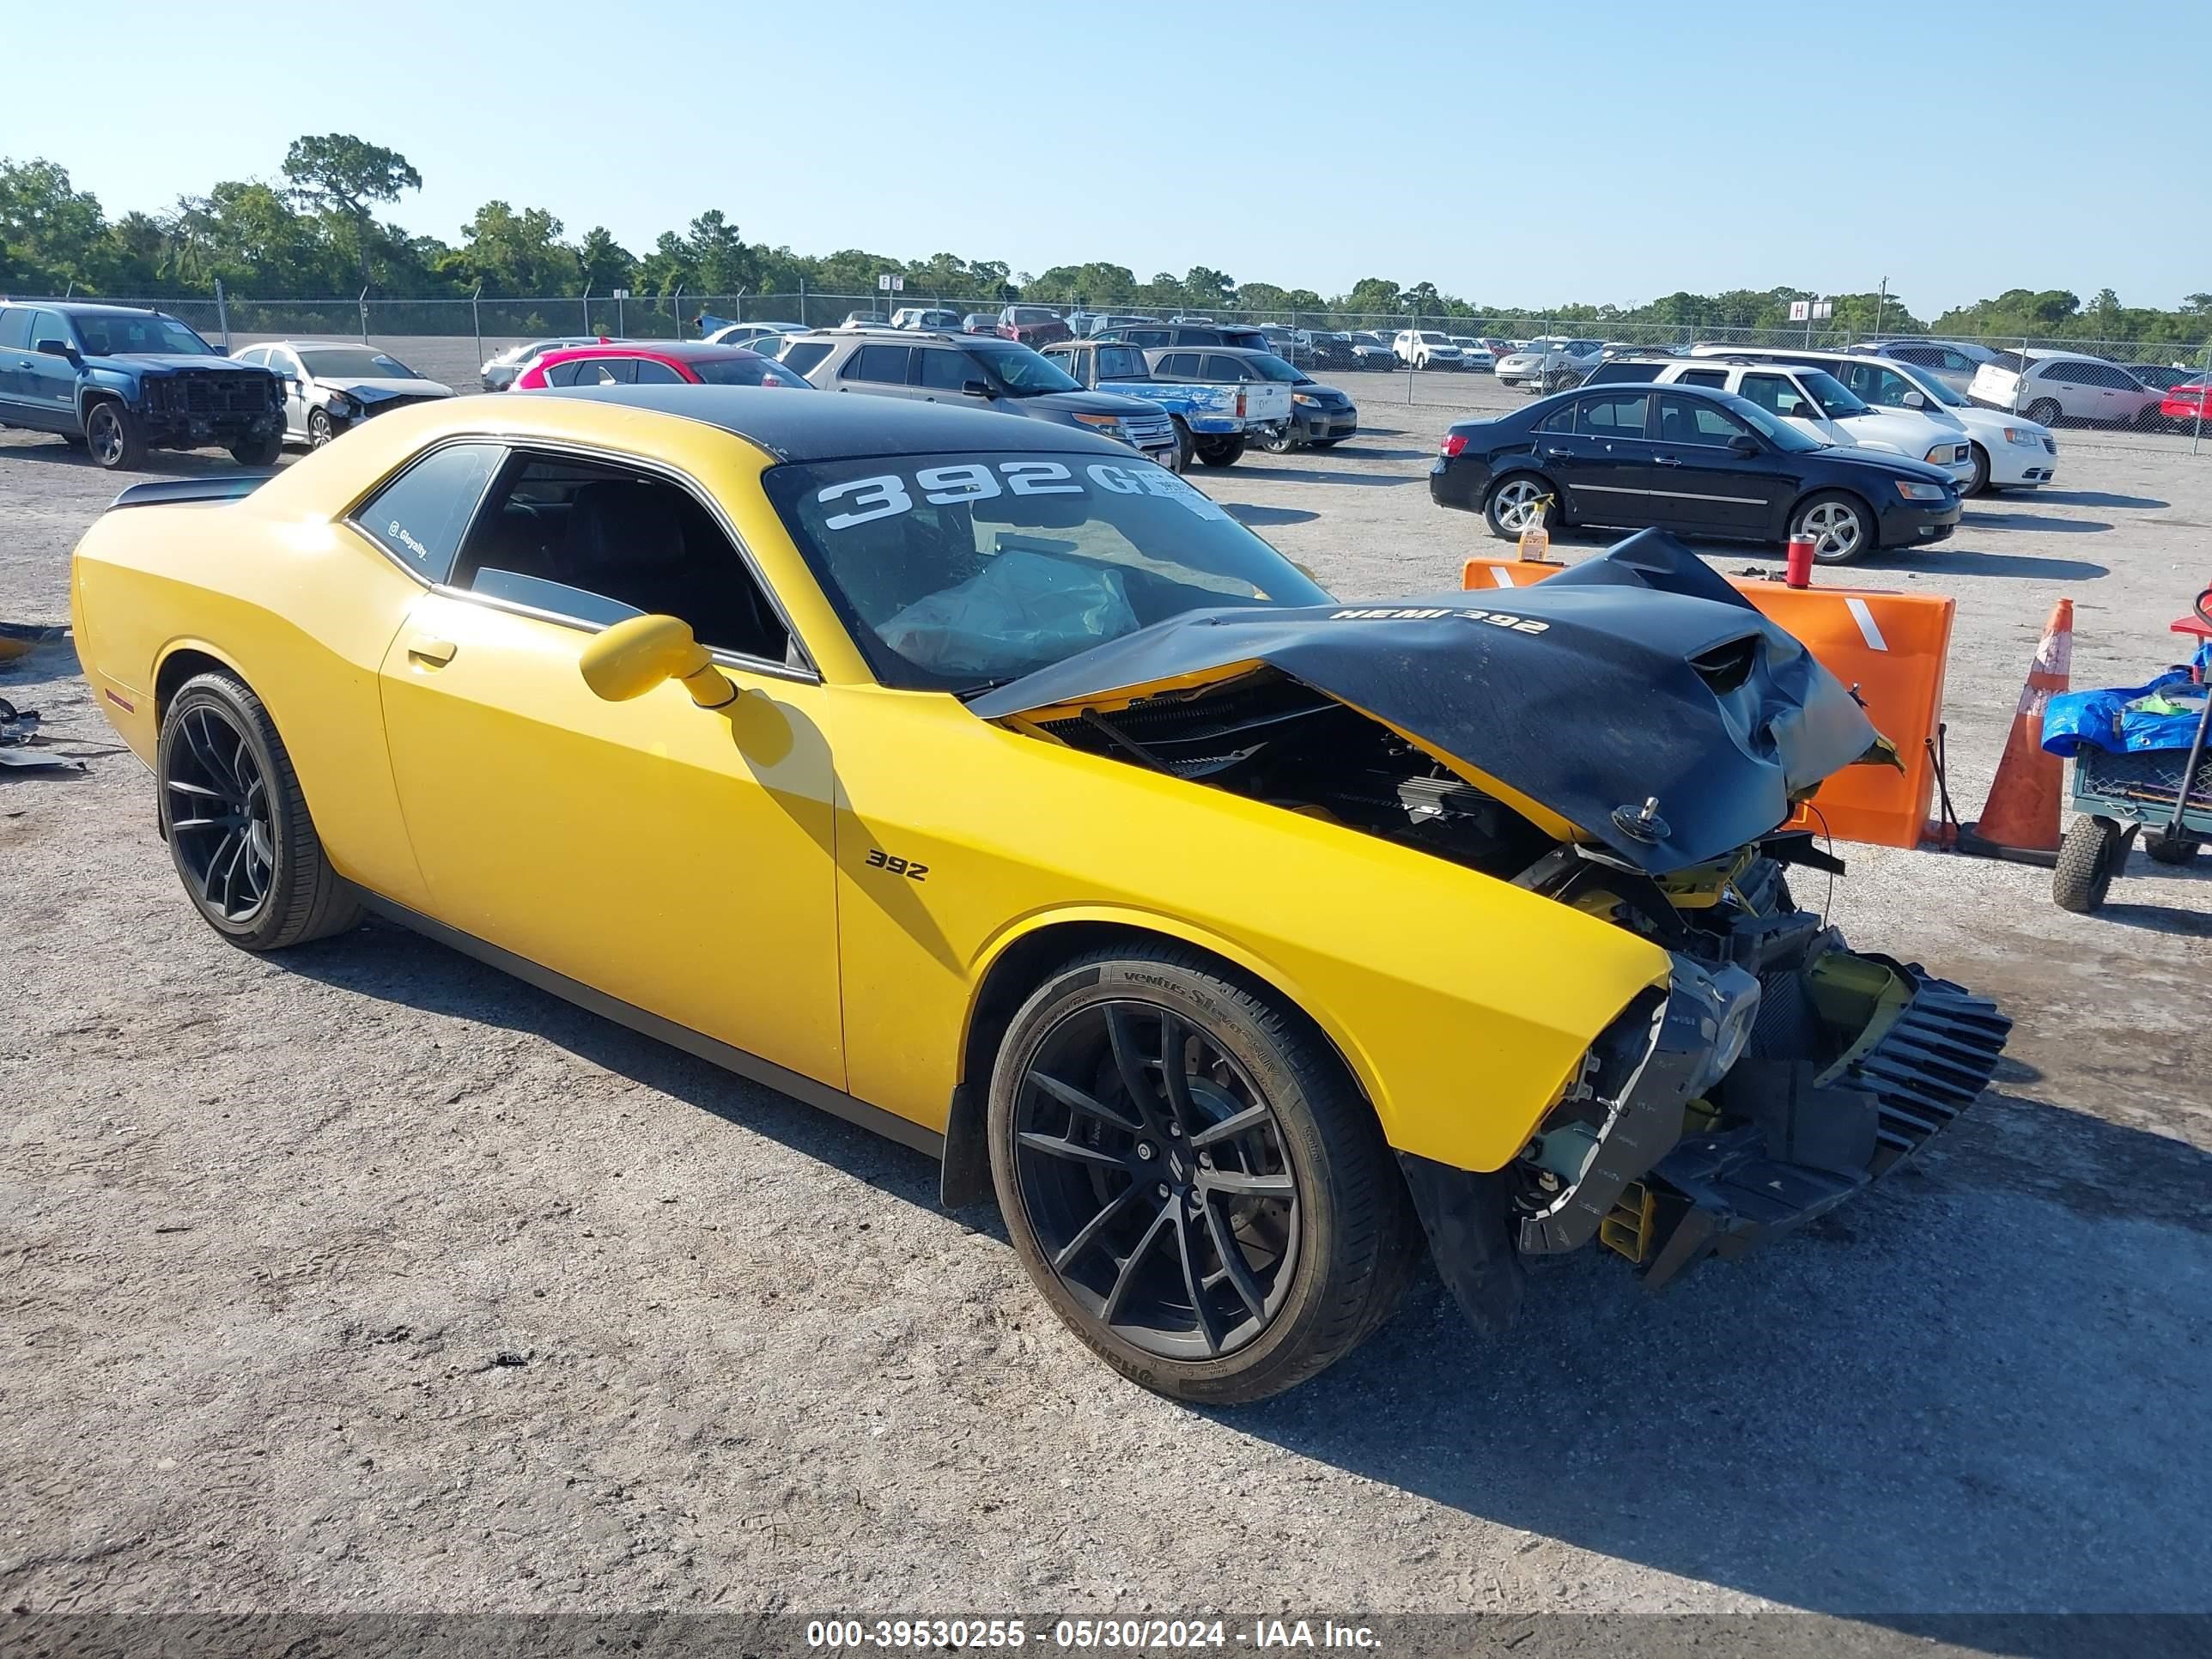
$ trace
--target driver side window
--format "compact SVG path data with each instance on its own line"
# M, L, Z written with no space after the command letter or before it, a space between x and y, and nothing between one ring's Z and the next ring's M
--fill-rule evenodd
M701 643L711 648L781 665L792 660L790 636L744 557L699 496L664 476L611 463L518 451L491 489L455 564L451 585L587 625L605 626L636 614L672 614L689 623Z

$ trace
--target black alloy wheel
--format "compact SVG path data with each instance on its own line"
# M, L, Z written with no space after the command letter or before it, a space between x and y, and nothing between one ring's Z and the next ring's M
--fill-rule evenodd
M268 901L273 881L275 830L266 778L240 725L217 702L200 702L186 711L177 723L177 739L161 779L164 815L178 867L211 918L241 927L250 926Z
M1047 1033L1017 1086L1014 1155L1018 1188L1038 1246L1073 1301L1130 1346L1167 1359L1208 1360L1237 1352L1261 1336L1279 1311L1296 1275L1301 1201L1281 1123L1250 1075L1221 1043L1168 1008L1136 1000L1093 1003L1069 1011Z
M226 671L196 674L179 687L163 708L155 758L160 827L187 894L209 925L234 945L258 951L278 949L346 931L362 917L360 895L333 867L323 849L289 752L258 695Z

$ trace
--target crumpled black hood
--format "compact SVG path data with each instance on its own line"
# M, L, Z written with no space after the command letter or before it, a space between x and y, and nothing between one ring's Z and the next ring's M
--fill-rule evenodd
M1656 873L1721 855L1774 829L1790 814L1790 797L1866 754L1877 735L1846 687L1672 536L1648 530L1533 588L1369 604L1290 608L1227 607L1187 613L1103 644L975 697L969 706L980 718L997 719L1110 695L1241 663L1261 663L1379 719L1559 815L1639 867Z

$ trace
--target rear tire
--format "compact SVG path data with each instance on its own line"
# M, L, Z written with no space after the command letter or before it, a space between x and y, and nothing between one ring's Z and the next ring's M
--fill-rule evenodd
M1232 437L1202 437L1194 440L1195 456L1200 464L1211 468L1224 468L1234 465L1244 454L1248 441L1242 434Z
M188 679L172 698L162 716L156 755L160 827L188 895L210 927L235 945L255 951L276 950L348 930L361 920L357 891L331 869L314 827L288 752L258 695L227 673L208 672Z
M1872 514L1863 501L1840 491L1819 491L1802 503L1791 517L1790 537L1809 537L1814 544L1814 556L1817 563L1839 565L1855 562L1875 548Z
M1292 1388L1349 1353L1395 1309L1419 1258L1419 1222L1378 1122L1336 1056L1302 1019L1188 949L1132 943L1085 955L1054 972L1014 1016L994 1063L988 1107L990 1153L999 1202L1023 1264L1055 1312L1092 1350L1133 1382L1172 1397L1221 1405L1250 1403Z
M1495 482L1484 501L1484 518L1492 535L1502 540L1517 541L1523 531L1540 522L1547 530L1557 526L1559 514L1555 488L1547 481L1530 472L1510 473Z
M2053 399L2040 399L2033 403L2022 412L2027 419L2047 428L2057 428L2063 417L2062 406Z
M93 403L85 411L85 440L95 464L108 471L132 471L143 466L147 449L143 429L135 414L123 403L106 397Z
M2052 878L2052 897L2058 908L2076 914L2093 914L2104 905L2124 845L2124 830L2112 819L2085 815L2078 817L2062 842Z

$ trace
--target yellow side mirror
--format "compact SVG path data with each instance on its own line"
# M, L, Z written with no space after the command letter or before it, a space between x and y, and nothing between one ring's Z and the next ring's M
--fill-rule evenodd
M585 647L580 660L581 675L594 695L609 701L631 701L670 678L682 682L696 703L705 708L723 708L738 698L738 688L716 668L708 652L697 643L690 626L679 618L664 614L630 617L605 629Z

